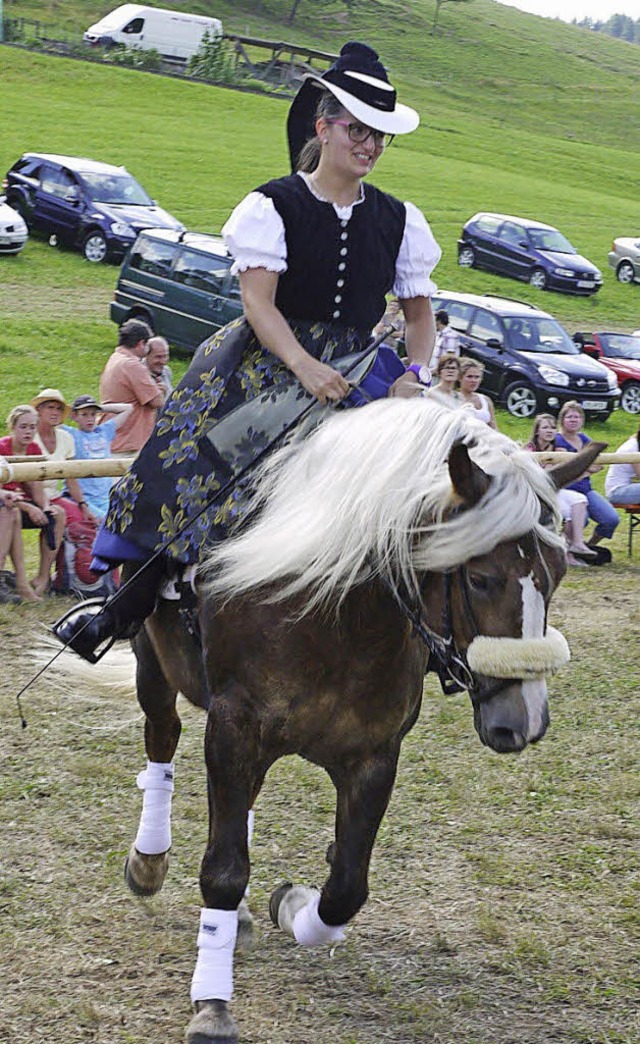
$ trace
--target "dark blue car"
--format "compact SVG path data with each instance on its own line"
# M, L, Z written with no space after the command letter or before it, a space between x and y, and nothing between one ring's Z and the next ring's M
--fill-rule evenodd
M533 220L493 213L478 213L467 222L458 241L458 261L460 266L482 268L525 281L534 287L587 296L595 294L602 286L602 274L589 260L579 255L563 234L553 227Z
M184 231L184 225L158 206L125 168L83 158L47 154L27 153L22 156L7 173L2 184L9 204L21 214L30 229L48 236L51 242L64 244L81 250L87 260L94 262L122 259L142 229L160 228Z

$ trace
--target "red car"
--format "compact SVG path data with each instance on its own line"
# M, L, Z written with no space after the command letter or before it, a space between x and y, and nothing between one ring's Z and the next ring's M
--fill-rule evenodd
M582 351L604 364L616 374L621 393L620 405L627 413L640 414L640 336L615 332L592 332L590 333L576 333L573 338Z

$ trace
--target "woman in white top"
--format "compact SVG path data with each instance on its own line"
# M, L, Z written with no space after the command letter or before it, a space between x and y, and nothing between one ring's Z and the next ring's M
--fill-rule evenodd
M633 504L640 504L640 462L612 464L609 466L605 480L605 495L612 504L621 506ZM636 434L625 441L616 452L623 453L640 453L640 427Z
M460 363L460 374L459 389L462 400L462 407L473 411L473 415L493 428L497 430L493 405L489 398L477 390L481 382L484 371L484 367L482 363L468 357L462 357Z
M430 275L441 254L423 214L413 204L400 201L365 182L393 135L414 131L420 119L415 111L400 104L375 51L363 44L349 43L325 75L308 77L293 102L287 122L293 174L262 184L237 206L222 231L241 285L244 316L216 333L199 348L186 375L168 399L151 436L125 476L112 489L109 511L95 542L93 567L112 568L124 560L143 561L155 556L140 582L133 581L97 612L86 608L55 626L57 636L89 660L102 639L135 631L154 608L157 589L172 562L195 563L207 542L222 539L247 509L251 467L276 440L277 411L269 406L284 389L294 388L294 402L317 399L321 404L343 400L352 390L336 364L342 358L365 348L386 307L389 292L401 299L409 367L398 381L415 387L430 380L428 365L436 333L430 298L435 288ZM231 438L223 421L233 412L235 421Z

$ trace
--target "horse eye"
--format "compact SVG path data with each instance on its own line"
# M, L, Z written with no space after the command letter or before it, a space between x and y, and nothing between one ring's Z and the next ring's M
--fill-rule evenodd
M469 586L475 591L479 593L486 593L490 590L491 584L491 578L486 575L478 573L469 573L468 576Z

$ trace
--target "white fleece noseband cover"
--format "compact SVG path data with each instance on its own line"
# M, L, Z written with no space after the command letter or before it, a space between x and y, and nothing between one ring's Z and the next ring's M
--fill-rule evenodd
M480 635L473 639L467 651L468 666L473 673L499 678L509 678L525 680L538 679L563 667L570 661L570 652L568 644L562 633L548 625L545 637L538 638L499 638Z

